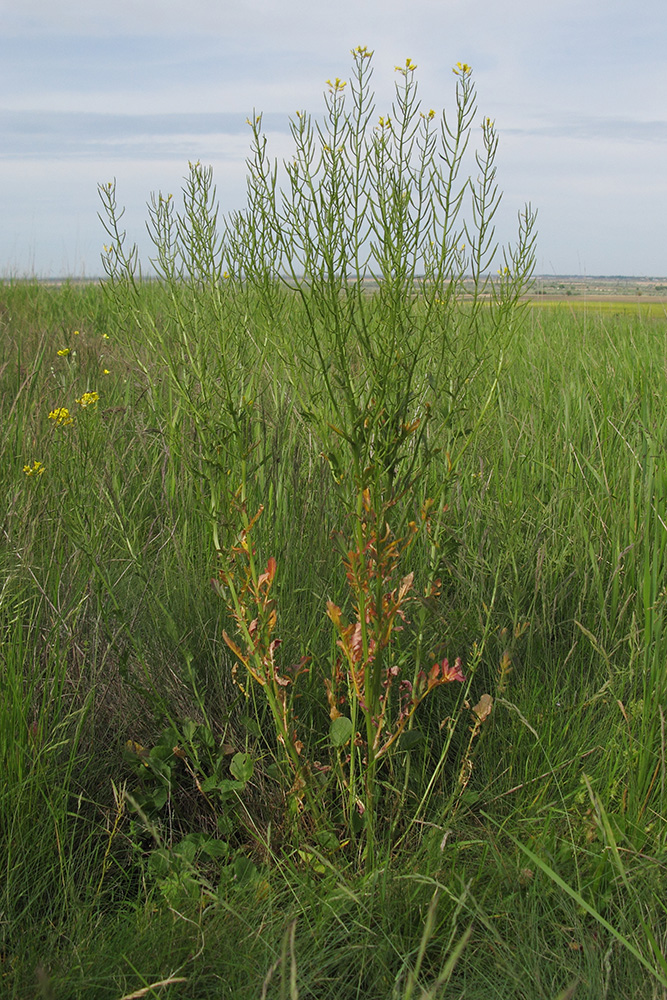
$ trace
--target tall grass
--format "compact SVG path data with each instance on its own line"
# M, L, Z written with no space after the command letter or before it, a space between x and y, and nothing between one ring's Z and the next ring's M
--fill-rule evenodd
M0 289L3 486L1 566L0 835L7 868L0 897L0 975L6 996L113 997L136 995L186 997L637 997L665 995L665 608L664 324L659 317L545 307L528 311L520 335L507 339L485 300L412 301L409 320L424 339L456 328L473 332L448 346L449 378L429 384L429 353L419 354L412 376L426 430L392 437L369 389L357 438L353 437L366 348L333 332L308 306L334 309L330 286L287 289L229 278L148 282L126 275L111 288L9 284ZM350 695L331 718L334 672L363 594L352 556L376 548L368 573L384 565L376 608L414 572L414 595L384 664L414 678L461 655L466 685L436 684L366 780L368 729L345 733L335 719L354 718ZM238 595L276 598L275 660L280 678L292 680L276 712L224 640L240 624L254 637L241 603L221 599L210 579L229 587L232 548L251 575L235 569ZM353 393L338 425L318 364L337 387L344 356ZM374 316L373 296L357 288L346 306ZM378 552L381 516L400 545ZM370 843L356 798L376 817ZM399 700L387 705L386 734L400 718ZM280 735L309 767L284 759ZM342 631L326 616L327 600L341 612ZM393 441L402 449L389 464L382 449ZM73 422L48 416L66 408Z

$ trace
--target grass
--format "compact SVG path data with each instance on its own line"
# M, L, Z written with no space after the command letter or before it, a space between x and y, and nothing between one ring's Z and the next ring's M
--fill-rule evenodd
M590 299L584 295L565 299L544 299L534 298L530 300L531 309L543 309L552 310L556 308L578 312L582 311L593 316L606 316L629 317L635 315L641 319L664 319L667 311L667 304L663 301L640 301L636 299L631 301L624 301L617 299L602 300L593 295Z
M423 622L420 649L463 658L471 674L468 704L490 692L494 710L473 736L475 718L446 687L420 707L412 739L379 774L378 847L371 871L363 871L352 843L330 852L295 822L275 768L275 730L255 690L247 702L230 678L233 659L221 635L233 626L224 602L209 587L216 568L214 531L225 532L230 513L216 504L195 423L174 400L163 362L147 345L118 337L108 299L98 287L46 288L19 282L0 288L2 491L0 707L0 836L6 869L0 892L0 975L3 995L14 998L243 997L637 998L665 996L665 582L667 480L662 457L667 430L665 321L642 310L531 308L486 416L453 474L445 464L457 431L436 395L433 434L441 445L422 491L448 505L442 540L442 590ZM336 485L283 374L283 358L261 347L267 317L238 307L248 336L231 342L246 458L225 456L215 474L245 486L248 509L266 506L255 532L259 552L276 555L282 663L312 657L295 708L308 753L323 762L332 756L322 675L336 650L325 601L350 602L333 533L350 528ZM212 810L185 765L170 758L170 778L143 757L175 731L191 768L228 767L234 753L250 754L253 774ZM157 287L145 286L140 293L158 318L170 309ZM408 555L416 577L427 572L428 548L419 540ZM218 349L205 317L200 317L201 359ZM304 318L293 304L283 320L298 344ZM470 413L485 400L489 385L471 385ZM74 424L57 426L48 413L68 406ZM77 405L87 391L100 393L95 405ZM444 752L447 722L460 719ZM225 842L224 857L209 845Z

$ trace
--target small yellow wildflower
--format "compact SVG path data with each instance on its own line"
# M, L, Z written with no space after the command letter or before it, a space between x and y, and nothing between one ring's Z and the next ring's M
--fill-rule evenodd
M466 63L457 62L456 66L452 70L455 75L464 77L469 75L472 71L472 68Z
M103 374L106 375L110 374L110 372L107 368L103 369Z
M67 426L73 423L73 419L70 414L68 408L64 407L60 407L50 412L48 418L55 421L56 426Z
M70 348L66 347L57 351L57 355L62 357L66 356L70 354Z
M368 49L366 46L359 45L355 49L351 50L351 54L361 56L359 57L369 59L373 56L373 51Z
M347 84L347 82L340 79L337 76L333 82L330 79L325 82L330 89L330 93L334 94L339 93L344 89Z
M84 408L90 406L95 405L99 399L99 394L96 392L87 392L82 395L82 397L75 400L77 404Z
M103 339L109 339L109 335L106 333L105 333L102 335Z
M22 468L25 475L29 477L34 476L39 476L43 474L46 470L43 464L38 461L34 461L32 466L26 465Z
M386 117L382 116L379 119L379 128L389 128L391 124L391 120L389 116Z
M80 331L78 330L74 330L73 333L73 335L77 336L80 335Z
M411 58L408 57L405 62L405 66L395 66L395 71L402 73L403 75L407 75L408 72L413 72L417 69L417 65L412 62Z

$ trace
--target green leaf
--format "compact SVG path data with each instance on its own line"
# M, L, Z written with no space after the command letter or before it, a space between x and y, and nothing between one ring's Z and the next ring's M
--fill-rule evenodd
M202 842L201 847L202 853L212 858L226 857L229 853L229 845L225 841L213 838L208 838Z
M211 775L204 780L201 784L201 790L205 793L217 792L223 796L232 793L239 793L245 789L245 783L230 779L220 779L215 775Z
M183 858L189 863L193 863L197 849L197 845L187 836L174 847L174 853Z
M191 719L186 719L183 725L183 734L184 738L187 742L192 743L196 732L198 728L196 723Z
M251 860L239 854L233 862L234 879L237 883L242 884L249 882L256 877L257 873L256 867Z
M178 745L180 738L178 731L172 727L167 727L161 734L158 741L159 745L172 751L174 746Z
M365 814L360 814L356 809L352 809L350 816L350 825L353 833L357 834L361 833L365 826Z
M151 852L148 863L149 871L157 877L166 877L171 869L172 862L170 853L165 847Z
M421 744L424 742L424 735L419 729L413 729L412 730L406 731L401 735L399 742L399 746L401 750L408 751Z
M323 850L330 851L337 851L340 847L340 842L334 833L328 829L315 834L315 838L318 844Z
M261 737L261 730L256 720L248 715L242 715L239 720L241 723L250 734L258 738Z
M216 825L219 832L226 836L231 836L235 830L235 825L233 816L226 814L218 817Z
M254 768L253 762L250 754L239 752L233 756L230 766L230 770L232 774L238 781L245 782L249 780L252 776Z
M152 795L152 799L153 807L158 810L162 809L166 803L168 795L168 788L164 786L155 790Z
M283 771L280 765L276 761L266 768L266 774L275 780L281 782L284 780L284 776Z
M343 747L350 739L353 732L353 725L350 719L344 716L340 716L331 722L330 731L330 738L331 742L334 747Z
M209 749L215 749L216 743L213 733L207 725L203 724L197 727L197 735L200 742Z
M296 851L302 861L314 871L320 874L326 874L326 869L313 853L300 849Z

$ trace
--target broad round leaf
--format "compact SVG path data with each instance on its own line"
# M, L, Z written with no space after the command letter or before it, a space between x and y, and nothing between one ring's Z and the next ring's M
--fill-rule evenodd
M344 716L340 716L333 720L330 727L330 736L331 742L334 747L343 747L350 739L353 732L353 726L351 720Z

